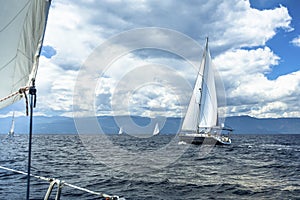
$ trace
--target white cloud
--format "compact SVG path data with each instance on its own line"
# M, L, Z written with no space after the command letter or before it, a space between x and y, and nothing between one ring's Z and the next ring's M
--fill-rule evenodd
M177 93L175 94L167 88L162 85L152 84L150 85L146 85L142 87L137 90L130 96L129 101L129 111L134 112L130 114L150 117L161 116L165 116L166 112L172 113L172 116L183 117L183 111L184 107L180 104L180 100Z
M107 31L115 33L133 28L149 26L155 26L173 29L184 33L197 40L203 40L208 35L211 39L213 49L219 52L230 48L248 47L251 46L264 45L266 41L270 39L275 35L278 28L282 28L288 31L293 30L290 26L291 18L288 13L287 8L281 6L271 10L257 10L250 7L249 1L233 0L221 1L212 0L210 1L178 2L170 1L143 1L138 4L142 6L137 7L134 2L130 1L106 2L98 2L99 6L95 6L93 9L95 15L95 19L91 20L94 24L105 27Z
M145 116L162 115L173 112L172 116L181 116L189 99L188 99L191 92L191 87L187 81L187 77L182 76L183 73L178 73L176 68L180 63L183 70L195 72L194 68L182 60L167 59L170 65L161 64L166 62L165 58L150 58L142 59L131 54L129 54L120 58L112 64L99 80L96 88L98 112L100 114L107 113L108 109L116 115L124 115L128 114Z
M291 19L286 8L281 6L270 10L257 10L250 7L249 1L231 0L221 2L216 0L188 2L182 1L122 1L52 1L44 45L48 45L55 49L57 53L50 60L42 57L38 73L39 101L39 112L64 115L70 115L73 103L72 94L79 68L97 46L110 37L123 31L136 28L155 26L173 29L184 33L203 44L205 36L210 36L210 45L215 63L219 68L227 90L231 114L249 114L255 116L263 116L268 114L292 116L298 114L290 107L294 102L295 110L298 105L293 100L294 95L299 95L298 87L299 83L298 72L282 76L275 80L269 80L264 76L272 70L271 66L276 66L280 60L279 56L275 55L269 47L265 47L266 42L273 37L280 28L288 31L293 30L290 26ZM125 58L119 59L105 72L105 76L96 89L95 96L97 96L98 109L109 114L113 96L115 89L119 89L120 96L114 100L119 101L134 84L141 84L137 82L126 82L125 87L118 86L121 80L133 71L137 79L142 80L145 74L138 70L142 66L146 66L152 63L157 64L171 66L178 75L193 84L194 72L177 58L163 57L144 57L140 54L131 54ZM147 89L149 95L143 92L137 93L131 97L132 105L139 104L138 100L144 103L143 105L150 108L157 108L159 102L161 107L169 116L176 115L183 109L185 105L178 106L173 95L179 93L187 99L179 101L188 103L188 90L178 86L171 94L165 90L157 91L157 97L149 97L151 92ZM166 36L156 34L157 43L166 42ZM186 51L193 51L180 42L174 46L182 47ZM161 69L158 79L163 80L164 68ZM245 50L240 47L256 47L263 46L252 50ZM144 115L149 111L144 109L137 113ZM257 104L256 108L251 110L251 105ZM284 110L272 109L282 106ZM172 76L168 79L171 83Z
M71 70L72 69L66 70L54 64L48 59L41 56L40 65L38 72L36 81L38 93L37 92L38 98L38 103L37 112L43 112L48 114L46 115L53 115L72 112L72 103L73 91L75 82L77 75L77 71Z
M299 36L295 38L291 41L292 44L298 47L300 47L300 36Z
M262 10L262 11L251 8L248 1L235 1L236 5L228 4L228 0L219 5L220 17L225 18L219 21L218 28L222 28L223 32L221 30L217 32L215 45L220 46L228 46L237 48L240 47L249 47L254 46L263 45L276 34L276 30L279 28L287 29L285 30L290 31L293 29L290 26L291 18L288 13L288 10L284 7L279 7L272 10Z
M48 45L52 47L57 51L57 55L50 61L57 64L61 67L76 69L78 69L87 57L92 51L92 50L102 42L101 33L101 28L87 23L90 13L88 9L85 9L80 6L72 2L62 1L53 1L49 14L48 19L46 32L45 37L44 45Z
M230 115L249 115L257 117L277 117L286 116L295 117L298 112L293 112L300 109L300 103L295 98L299 97L300 93L300 71L285 75L280 76L274 80L270 80L264 75L270 71L270 67L277 64L279 57L272 52L267 46L263 49L261 48L254 50L243 50L229 51L215 58L215 62L220 68L220 72L227 87L227 95Z

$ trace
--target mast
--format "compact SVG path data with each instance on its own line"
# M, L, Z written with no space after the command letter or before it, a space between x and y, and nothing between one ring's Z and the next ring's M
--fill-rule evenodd
M206 57L208 49L208 37L206 37L206 42L205 49L203 54L203 58L202 59L204 63L204 66L202 70L200 67L199 72L199 74L201 69L203 73L202 72L202 76L201 87L199 89L200 94L199 101L199 111L197 119L198 119L197 124L197 133L199 133L200 123L201 107L202 93L202 89L204 85L204 75L206 64L205 66L206 61Z

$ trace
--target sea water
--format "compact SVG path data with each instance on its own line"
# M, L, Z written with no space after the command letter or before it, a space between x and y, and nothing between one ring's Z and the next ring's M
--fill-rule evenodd
M62 135L56 134L41 135L33 135L32 158L32 174L46 177L57 178L71 184L88 189L93 191L122 196L128 199L179 199L271 199L300 199L300 134L290 135L270 135L266 134L254 135L232 135L232 145L226 146L204 147L177 143L175 135L160 135L148 138L142 138L125 135L108 135L104 137L98 137L94 135L83 136L75 135ZM5 139L6 135L0 135L0 165L6 167L22 171L27 171L27 150L28 136L20 134L11 139ZM24 175L0 169L0 199L25 199L27 179ZM49 185L47 181L41 180L31 177L31 199L43 199ZM61 199L99 199L97 196L65 186L62 189Z

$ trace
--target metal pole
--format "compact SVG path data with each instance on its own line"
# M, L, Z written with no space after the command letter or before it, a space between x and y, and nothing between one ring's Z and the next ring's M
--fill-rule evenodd
M29 136L28 153L28 161L27 178L27 192L26 199L29 200L30 192L30 186L31 162L31 156L32 138L32 133L33 115L33 108L35 107L36 101L36 94L35 81L33 78L32 83L32 85L29 90L30 100L30 115L29 132Z

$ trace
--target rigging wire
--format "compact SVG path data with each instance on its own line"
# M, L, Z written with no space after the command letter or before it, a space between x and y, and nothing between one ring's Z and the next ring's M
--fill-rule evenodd
M36 91L37 91L35 87L35 79L32 79L32 85L29 89L30 101L30 118L29 129L28 154L28 166L27 171L28 169L27 176L27 192L26 199L29 200L30 192L30 178L31 162L31 158L32 140L32 135L33 117L33 109L36 105Z
M101 192L97 192L84 188L78 186L62 181L61 181L58 179L53 178L49 178L41 176L30 174L30 176L38 179L50 182L50 184L53 182L61 182L62 186L68 186L75 189L79 190L95 195L99 196L103 198L105 198L105 200L125 200L125 198L124 197L120 197L116 195L109 195ZM13 169L1 166L0 165L0 169L2 169L16 173L26 175L28 174L25 172Z

